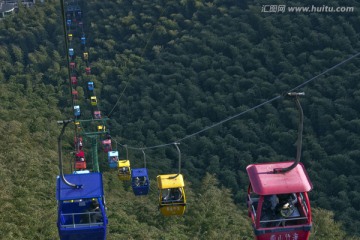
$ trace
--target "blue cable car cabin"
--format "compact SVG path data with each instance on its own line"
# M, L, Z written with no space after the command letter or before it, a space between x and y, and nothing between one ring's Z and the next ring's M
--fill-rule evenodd
M69 56L72 57L74 56L74 49L73 48L69 48Z
M86 40L85 36L82 36L81 39L81 44L85 45L86 41Z
M80 188L75 188L68 186L58 175L57 180L56 196L58 203L58 219L57 224L60 240L106 240L106 230L108 221L105 209L104 198L102 175L101 173L85 173L83 174L69 174L65 175L66 180L74 184L83 186Z
M90 81L89 83L88 81L88 89L89 91L93 91L94 89L94 82Z
M132 178L131 183L132 181L132 188L135 195L147 195L149 191L150 185L149 177L147 168L135 168L137 169L132 169L132 173L131 174Z
M108 153L108 157L109 167L112 168L117 168L118 166L118 151L109 151Z
M79 117L81 114L80 110L80 106L79 105L75 105L74 108L74 115L75 117Z
M71 19L69 19L66 21L67 25L67 26L71 26L71 21L72 23Z

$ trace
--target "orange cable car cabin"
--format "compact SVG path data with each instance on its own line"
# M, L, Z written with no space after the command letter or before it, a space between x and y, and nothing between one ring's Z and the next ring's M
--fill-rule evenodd
M85 155L83 150L79 150L75 155L75 169L78 170L82 170L86 169L86 164Z

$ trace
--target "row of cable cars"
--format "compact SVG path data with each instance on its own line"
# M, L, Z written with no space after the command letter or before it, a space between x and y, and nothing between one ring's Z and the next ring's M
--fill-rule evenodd
M312 223L310 203L307 192L312 189L312 185L302 164L297 165L291 170L286 172L278 171L287 168L291 162L283 162L279 163L253 164L247 167L250 182L247 200L249 215L252 221L257 240L278 239L308 239ZM58 176L57 183L58 219L59 236L62 240L79 239L106 239L106 230L107 220L102 178L101 173L91 173L86 170L86 163L83 152L80 146L83 139L79 138L75 140L77 147L76 159L76 174L65 175L66 181ZM165 216L180 215L184 214L186 203L184 178L180 172L180 163L179 172L174 174L157 175L157 182L159 193L159 211ZM112 151L110 138L102 141L104 151L107 152L109 167L118 169L119 180L130 181L135 195L139 196L148 194L150 185L147 167L131 169L130 160L119 160L118 151ZM74 106L74 117L80 116L80 106ZM70 13L75 13L77 19L81 14L80 9L72 9ZM100 112L94 112L94 118L101 118ZM96 107L96 98L91 100L91 105ZM105 126L98 126L98 131L105 131ZM281 201L285 201L277 211L275 211ZM89 90L93 91L93 85L89 84ZM75 63L70 63L70 68L75 67ZM67 181L73 183L77 187L71 186ZM90 68L85 71L90 74Z
M159 191L159 207L160 211L164 216L179 215L183 215L185 211L186 199L184 188L185 186L183 177L179 168L179 173L175 174L157 175L157 183ZM131 180L131 184L134 194L138 196L148 194L150 187L150 181L147 168L146 167L146 160L144 151L144 167L131 169L130 161L128 159L124 160L119 160L119 155L118 151L111 151L111 139L107 139L102 141L104 147L104 151L108 153L108 163L110 168L117 168L118 176L120 180L127 181ZM179 167L180 165L180 151L176 144L179 154Z
M185 211L186 199L184 187L185 187L183 175L179 173L175 174L157 175L157 183L159 191L159 208L161 213L165 216L179 215L183 215ZM110 168L117 168L118 174L119 179L125 181L131 180L131 184L134 194L138 196L143 195L147 195L149 191L150 187L150 181L147 168L137 168L131 169L130 162L129 160L119 160L118 155L118 151L108 151L108 162Z
M103 181L101 172L91 172L87 169L82 137L75 134L74 144L75 146L75 161L74 165L75 171L71 174L63 174L61 169L61 174L57 178L56 196L58 204L58 218L57 223L60 240L105 240L106 238L108 219L106 214L105 199L103 188ZM71 31L71 27L77 28L78 26L82 27L82 12L76 0L68 0L66 11L66 24L68 28L68 40L71 42L73 35ZM75 52L71 46L68 53L70 58L69 67L71 71L71 80L72 96L74 100L78 100L78 93L76 89L77 82L77 78L74 71L75 67ZM80 105L74 105L73 114L77 120L81 116ZM101 115L100 111L94 111L94 119L101 119ZM94 87L92 82L88 82L88 90L93 91ZM92 106L96 106L96 97L90 99ZM91 74L91 69L88 67L84 70L87 75ZM81 44L85 45L85 36L81 36ZM80 129L80 122L75 119L75 125ZM59 146L59 162L61 162L61 149ZM85 51L83 60L87 60L88 55ZM61 142L60 136L58 141ZM62 133L64 132L64 127Z

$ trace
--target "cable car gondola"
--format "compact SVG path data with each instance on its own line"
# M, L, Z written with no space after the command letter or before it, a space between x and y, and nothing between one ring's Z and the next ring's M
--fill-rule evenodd
M97 100L96 96L91 96L90 101L92 106L96 106L97 104Z
M106 129L105 125L98 125L97 128L98 132L105 132L106 130Z
M169 174L165 175L157 175L157 181L159 192L159 209L162 215L166 216L179 215L183 215L185 211L186 204L186 200L184 188L185 186L182 174Z
M94 117L94 119L101 119L101 111L94 111L93 115Z
M132 187L133 191L136 196L143 195L147 195L149 191L150 186L150 182L147 168L135 168L137 169L132 169L131 177L132 181Z
M109 151L108 154L108 159L109 167L112 168L117 168L118 166L118 151Z
M91 68L90 67L86 67L85 69L86 75L90 75L91 73Z
M79 117L81 114L80 110L80 106L79 105L75 105L74 108L74 115L75 117Z
M85 45L86 41L86 39L84 35L81 37L81 44L84 45Z
M75 239L80 240L105 240L106 236L108 220L107 218L104 197L102 174L98 172L92 173L88 173L87 170L76 171L76 173L64 175L63 173L62 152L62 137L65 131L65 126L75 120L57 121L64 126L58 138L59 163L60 175L57 176L56 197L58 204L58 213L57 224L60 240L71 240ZM80 157L84 156L84 151L80 151L76 154Z
M74 55L74 49L73 48L69 48L69 55L72 59Z
M78 91L74 89L72 91L72 95L75 100L79 99L78 98Z
M108 220L106 214L105 208L102 175L101 173L85 173L83 174L70 174L64 175L65 179L77 186L81 186L81 188L73 188L65 183L59 175L57 181L56 197L58 201L58 219L57 224L59 235L61 240L69 240L73 239L82 240L106 240L106 231Z
M130 161L128 160L119 160L118 163L118 176L120 180L122 180L129 181L131 178L131 174Z
M143 151L144 161L144 168L133 168L131 172L131 177L132 187L133 191L136 196L143 195L147 195L149 191L150 186L150 182L148 174L148 171L146 167L146 156L144 150L141 151Z
M282 239L298 239L307 240L309 239L312 222L311 208L308 193L313 187L311 182L304 167L300 162L302 140L303 120L303 112L298 97L305 93L288 93L289 96L294 96L300 115L300 121L298 130L297 149L296 161L254 164L247 166L247 171L250 182L248 189L247 204L249 213L257 240Z
M94 82L90 81L89 83L88 81L88 89L89 91L93 91L94 89Z
M75 169L78 170L82 170L86 169L86 164L84 151L80 150L75 154Z
M76 85L77 83L77 77L75 76L71 76L71 81L72 85Z
M83 55L84 60L88 60L88 52L84 52Z
M159 209L162 215L167 216L179 215L183 215L185 211L186 205L186 199L184 187L185 187L183 176L180 172L181 164L181 155L180 150L177 145L179 143L174 143L177 149L179 154L179 173L175 174L157 175L157 183L159 191Z
M103 151L107 153L108 152L112 150L111 139L106 139L102 141Z
M75 135L74 139L74 143L75 147L77 150L81 150L83 146L83 138L81 137L76 137Z

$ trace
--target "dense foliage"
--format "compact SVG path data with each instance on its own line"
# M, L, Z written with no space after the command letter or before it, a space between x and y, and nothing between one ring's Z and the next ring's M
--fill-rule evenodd
M92 1L81 3L90 48L89 53L100 108L111 117L109 127L113 136L121 143L139 147L170 143L263 102L300 84L345 59L359 49L359 15L355 13L332 14L328 13L293 14L261 13L261 7L266 1L258 1L253 4L242 1L215 0L206 2L197 0L167 1ZM55 120L71 116L64 44L60 15L60 7L57 2L47 2L32 9L20 8L18 13L0 22L0 107L1 137L0 173L4 185L0 190L0 203L5 207L0 210L0 239L52 239L57 237L56 224L55 180L57 172L56 138L60 132ZM258 162L281 161L295 157L297 114L293 101L281 99L212 129L181 141L182 169L186 181L189 206L185 216L180 218L162 218L157 211L157 191L154 183L149 197L135 198L127 184L117 181L115 174L103 167L109 219L109 239L240 239L251 239L252 234L244 203L246 189L248 182L245 169L248 164ZM302 100L305 117L303 160L315 188L310 195L314 208L314 239L342 239L346 236L359 235L360 200L358 150L360 146L358 57L300 89L307 94ZM178 154L173 146L146 150L151 176L176 171ZM315 1L319 4L360 7L355 1ZM130 158L135 166L141 165L142 152L130 150ZM72 136L69 128L65 154L70 159ZM288 5L301 6L315 4L314 1L287 1ZM86 92L79 87L79 93Z

